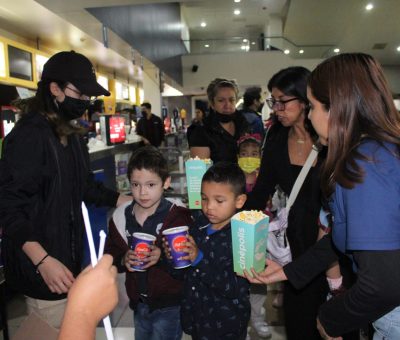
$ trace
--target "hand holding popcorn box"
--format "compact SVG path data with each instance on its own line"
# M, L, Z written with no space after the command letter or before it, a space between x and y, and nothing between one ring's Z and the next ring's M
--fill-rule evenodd
M249 273L252 266L256 272L264 271L266 257L267 239L269 223L269 217L261 212L259 211L241 211L233 216L231 220L232 244L234 267L234 271L238 274L243 275L243 270L246 269Z
M210 159L201 159L197 157L188 159L185 163L186 176L187 180L187 185L189 204L189 209L201 209L201 184L202 178L205 173L210 166L211 168L212 162Z

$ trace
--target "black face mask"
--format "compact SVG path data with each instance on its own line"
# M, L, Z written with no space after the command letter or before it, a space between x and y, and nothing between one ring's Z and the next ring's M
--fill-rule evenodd
M84 100L73 98L69 96L65 96L65 98L63 102L57 102L59 108L59 112L60 116L66 120L71 120L76 119L82 116L89 107L90 103L90 101L88 100Z
M234 119L235 114L234 113L232 114L226 115L228 114L222 114L218 112L215 112L218 122L223 123L227 123L233 121Z

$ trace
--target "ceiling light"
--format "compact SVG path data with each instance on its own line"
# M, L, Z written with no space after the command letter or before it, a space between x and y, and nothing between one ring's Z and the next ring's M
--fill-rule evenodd
M243 42L246 43L249 41L247 39L243 39Z
M234 12L235 15L240 15L241 13L242 12L238 9L235 9Z
M302 48L300 51L299 49L299 54L303 54L304 52L304 50Z
M284 54L289 54L290 52L290 50L289 49L285 49L284 52Z
M339 48L335 48L333 51L336 53L339 53L340 51L340 49Z
M242 0L234 0L235 3L238 3Z
M211 46L209 44L205 44L204 47L209 48Z
M397 49L398 52L400 52L400 46L398 46Z
M369 11L373 9L374 7L375 6L371 3L370 3L366 5L365 9Z
M201 24L201 27L206 27L207 26L206 22L201 22L200 26Z
M253 42L250 43L253 45L257 44L253 41Z
M244 46L243 44L241 47L242 50L245 50L246 48L245 44Z

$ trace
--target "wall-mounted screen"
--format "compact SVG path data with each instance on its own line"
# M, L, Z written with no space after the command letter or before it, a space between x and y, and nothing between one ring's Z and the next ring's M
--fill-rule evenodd
M32 53L23 50L10 45L8 45L8 56L10 77L31 81L33 81L32 60Z

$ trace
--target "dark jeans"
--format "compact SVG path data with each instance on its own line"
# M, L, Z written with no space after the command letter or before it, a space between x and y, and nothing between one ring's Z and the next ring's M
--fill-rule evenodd
M150 312L148 304L139 303L134 313L135 340L180 340L182 337L182 331L180 321L180 307L178 306L167 307Z

